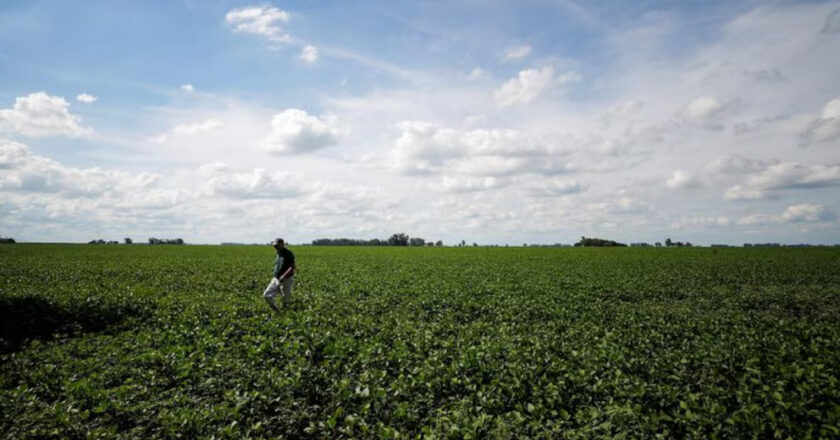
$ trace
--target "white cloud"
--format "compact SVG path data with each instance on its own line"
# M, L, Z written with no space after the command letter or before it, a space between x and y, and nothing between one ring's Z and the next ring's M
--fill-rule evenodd
M726 216L706 216L702 217L683 217L671 224L671 228L681 230L685 229L708 228L717 228L726 227L731 224L730 218Z
M526 44L521 46L511 47L504 51L503 59L506 60L521 59L528 56L532 52L532 48Z
M58 136L62 135L71 136L79 136L91 133L91 128L79 126L80 117L69 113L69 103L61 97L51 96L43 92L37 92L26 96L16 98L13 108L9 109L0 109L0 129L8 129L30 137Z
M282 199L294 197L309 192L301 187L303 179L300 175L294 175L284 172L270 172L261 168L257 168L249 173L225 173L211 178L208 182L207 187L213 194L236 199ZM217 167L209 170L215 172L223 171L227 169Z
M800 204L788 207L781 216L782 221L789 222L810 222L825 221L835 219L836 215L821 204Z
M804 165L793 163L780 163L769 166L766 170L751 177L748 182L749 187L763 189L784 189L824 187L840 185L840 165Z
M691 119L704 119L719 114L726 107L715 98L710 96L694 98L684 109L684 114Z
M209 131L222 126L222 122L213 118L211 118L199 123L183 124L175 126L172 131L174 135L184 135L189 136ZM167 140L164 136L163 141Z
M466 78L470 81L475 81L484 77L485 73L481 68L477 67L475 67Z
M523 104L533 101L550 88L567 84L571 82L579 81L581 78L576 72L568 72L556 78L553 67L547 66L540 69L529 69L520 71L516 77L509 80L504 83L501 88L496 91L494 96L497 104L501 107L509 106L515 104Z
M188 84L183 84L179 87L184 91L185 91L189 93L196 91L195 90L194 86L192 84L186 83Z
M444 161L464 155L465 149L459 138L459 134L453 129L439 127L434 124L421 121L407 121L398 124L402 132L395 142L395 146L392 150L392 156L393 166L399 171L407 173L421 173L434 172L439 170Z
M157 135L151 136L145 139L145 141L153 144L160 145L166 143L169 138L166 134L159 134Z
M109 170L93 167L82 168L69 166L33 153L23 144L0 139L0 200L7 215L0 215L0 227L16 236L38 236L79 241L94 238L119 239L128 235L135 238L152 236L181 237L190 242L222 241L247 237L249 241L275 236L278 229L294 240L302 240L302 233L346 231L351 227L375 236L382 233L382 223L395 205L389 193L352 184L332 184L310 178L301 173L286 173L257 168L250 171L236 170L224 163L217 162L198 167L169 170L163 174ZM283 204L265 202L283 199ZM51 236L58 231L66 236Z
M15 168L30 155L28 148L25 145L15 142L3 139L0 139L0 169L10 169Z
M840 138L840 98L836 98L826 103L820 117L810 122L801 135L801 145L805 146L818 143L830 141Z
M317 48L311 45L307 45L302 48L301 52L299 55L299 59L309 64L312 64L318 60L318 52Z
M252 6L244 8L231 10L226 15L225 19L228 24L234 27L235 31L245 33L257 35L265 38L272 43L278 46L292 42L291 36L285 33L280 25L289 22L289 14L275 7L265 6Z
M444 176L442 179L442 185L444 190L452 192L470 192L475 191L490 190L498 187L500 182L498 178L494 177L454 176Z
M777 217L761 214L754 214L740 218L737 222L737 224L743 226L757 226L771 224L775 224L779 222Z
M769 225L789 223L808 223L827 222L837 219L836 214L822 204L807 204L789 205L781 215L753 214L739 219L737 223L743 226L754 226Z
M635 113L639 111L644 107L643 103L635 99L630 99L609 107L605 113L599 118L607 125L609 125L616 121L630 117Z
M712 96L703 96L692 99L688 104L683 107L679 113L683 120L690 123L706 129L719 130L723 129L722 117L725 112L732 107L732 103L725 103Z
M700 184L693 176L686 172L682 170L675 170L671 178L667 180L666 185L668 188L675 189L683 189L696 187Z
M89 104L94 102L98 100L98 98L94 96L90 95L86 93L82 93L82 94L77 95L76 100L77 98L77 101Z
M800 164L774 161L751 161L741 158L729 158L714 162L709 168L721 175L747 175L746 182L732 186L724 194L724 200L758 200L775 196L778 190L817 188L840 186L840 165L804 165Z
M762 171L778 162L756 159L750 159L737 155L726 155L715 160L707 165L706 169L711 175L716 176L724 175L739 176L746 174Z
M391 151L390 167L396 171L407 174L425 174L443 172L451 176L499 176L535 173L547 175L565 171L566 162L560 160L565 153L551 145L547 140L527 135L515 130L491 129L459 130L422 121L406 121L397 125L401 131Z
M274 115L271 122L272 131L270 135L264 139L263 143L267 150L277 153L289 153L293 154L311 152L336 143L346 132L338 126L336 119L328 116L320 118L309 114L303 110L291 108Z
M530 195L537 197L556 197L580 193L586 188L576 179L552 177L544 180L538 180L530 185L527 190Z
M763 199L767 196L764 190L751 188L746 188L740 185L736 185L727 189L724 193L724 199L729 201L748 200L758 200Z
M117 171L109 171L94 167L90 168L68 167L45 157L34 154L25 145L0 139L0 169L4 169L4 180L0 181L0 190L15 191L26 193L50 193L72 198L116 198L126 196L131 196L132 192L145 189L154 186L161 176L148 173L133 174Z

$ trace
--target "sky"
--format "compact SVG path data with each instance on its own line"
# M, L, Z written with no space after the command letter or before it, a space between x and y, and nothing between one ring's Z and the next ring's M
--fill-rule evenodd
M840 1L587 1L560 0L296 1L250 2L219 0L97 1L13 0L0 3L0 235L35 243L182 237L188 243L265 242L281 236L291 243L307 243L316 238L386 238L397 232L434 241L506 245L573 243L585 235L625 242L688 241L700 245L766 242L837 244L840 234Z

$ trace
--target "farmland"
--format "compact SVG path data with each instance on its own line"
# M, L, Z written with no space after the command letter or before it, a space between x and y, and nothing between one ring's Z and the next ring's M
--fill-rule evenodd
M389 248L292 247L299 265L292 305L280 315L272 315L260 295L271 274L273 250L266 246L102 246L17 244L0 247L0 437L7 438L582 438L840 438L840 252L839 248L709 249Z

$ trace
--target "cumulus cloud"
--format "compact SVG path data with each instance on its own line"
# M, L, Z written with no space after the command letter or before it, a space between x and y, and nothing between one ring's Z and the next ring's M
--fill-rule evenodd
M310 115L303 110L291 108L275 115L271 120L272 133L262 141L267 150L277 153L289 153L296 154L314 151L336 143L343 136L345 132L332 117L319 117Z
M82 93L82 94L77 95L76 100L77 98L77 101L89 104L94 102L98 100L98 98L94 96L90 95L86 93Z
M582 78L576 72L567 72L560 76L555 78L555 74L554 70L551 66L547 66L540 69L528 69L519 72L517 76L505 82L495 93L495 99L497 104L502 107L518 104L522 104L530 102L536 99L542 94L553 87L565 85L572 82L578 81Z
M184 135L189 136L209 131L222 126L222 122L213 118L211 118L199 123L183 124L175 126L172 131L176 135Z
M225 19L228 24L234 27L234 31L250 34L258 35L266 39L273 44L278 46L292 42L291 36L284 32L281 26L289 21L289 14L275 7L269 6L253 6L244 8L231 10L226 15Z
M500 178L490 176L484 177L451 175L442 177L442 186L445 191L456 192L468 192L490 190L500 186Z
M411 174L433 172L438 171L443 162L449 159L465 155L465 148L460 139L459 133L452 129L421 121L407 121L399 124L401 132L395 143L392 153L393 165L399 171Z
M782 221L789 222L807 222L828 221L836 218L835 214L823 205L819 204L800 204L787 207L781 216Z
M302 174L278 172L258 168L250 171L237 170L224 163L216 162L199 167L168 169L165 174L120 171L93 167L72 167L34 153L24 144L0 139L0 198L4 212L12 214L0 217L0 225L17 236L37 236L55 240L88 240L92 238L119 238L127 236L170 236L203 242L246 238L250 241L273 236L280 227L291 237L329 229L333 234L353 227L379 234L394 198L376 189L344 184L334 184L308 178ZM201 223L200 231L195 225L198 218Z
M591 203L584 206L586 211L602 214L640 213L645 212L650 210L650 206L646 203L642 202L635 198L626 196L615 199L608 199L607 201L595 203Z
M128 196L135 191L145 190L154 186L160 178L159 175L148 173L133 174L125 172L104 170L95 167L89 168L68 167L45 157L33 154L26 145L5 140L0 140L0 169L4 169L3 178L0 182L0 190L39 193L52 193L63 197L104 198L116 198Z
M224 173L211 178L208 182L207 186L211 193L235 199L284 199L298 196L306 192L301 185L302 177L284 172L271 172L261 168L256 168L252 172L240 173ZM216 167L210 171L218 172L227 170Z
M309 64L311 64L317 61L319 56L317 48L311 45L307 45L302 48L301 52L299 55L299 59Z
M532 48L528 45L519 46L511 47L505 50L503 55L503 59L506 60L521 59L528 56L532 52Z
M716 228L729 226L731 223L731 219L726 216L706 216L704 217L683 217L671 224L671 229L685 229L708 228Z
M700 184L698 180L688 173L682 170L675 170L671 178L666 181L666 186L671 189L683 189L696 187Z
M727 189L724 193L724 199L729 201L748 200L758 200L763 199L767 196L765 190L746 187L740 185L736 185Z
M737 223L743 226L754 226L778 224L789 223L807 223L826 222L834 220L837 218L836 214L825 206L821 204L807 204L789 205L781 215L754 214L740 218Z
M723 175L742 175L762 171L779 162L770 161L759 159L751 159L736 155L728 155L719 158L708 164L706 168L708 172L714 176Z
M470 81L475 81L482 78L484 75L484 71L480 68L479 67L475 67L466 78Z
M680 110L679 114L685 122L704 128L714 130L720 130L724 127L720 120L724 112L731 107L731 103L725 103L712 96L702 96L692 100Z
M762 170L752 174L745 184L741 184L730 187L724 194L725 200L754 200L766 198L770 195L770 190L817 188L836 186L840 185L840 165L805 165L793 163L773 163Z
M93 130L79 125L80 117L69 113L69 103L61 97L51 96L43 92L36 92L23 97L16 98L14 106L9 109L0 109L0 129L7 129L31 137L58 136L79 136L88 134Z
M184 91L190 93L195 91L195 89L193 85L188 83L189 84L183 84L179 87Z
M559 161L564 152L560 151L545 140L511 129L491 129L459 130L422 121L407 121L397 125L401 132L391 152L391 167L396 171L407 174L423 174L443 172L453 175L498 176L531 173L550 174L565 171L565 161Z
M600 120L608 126L614 122L628 117L639 111L644 105L640 100L630 99L625 101L615 104L610 107L601 115Z
M531 184L527 191L531 195L535 197L556 197L580 193L586 189L577 179L560 178L556 177L552 177L547 179L538 181Z
M825 142L840 138L840 98L836 98L826 103L820 117L810 122L804 131L801 135L800 145L805 146L818 143Z
M827 187L840 185L840 165L804 165L792 163L780 163L769 166L766 170L751 177L748 182L749 187L765 189L786 189Z

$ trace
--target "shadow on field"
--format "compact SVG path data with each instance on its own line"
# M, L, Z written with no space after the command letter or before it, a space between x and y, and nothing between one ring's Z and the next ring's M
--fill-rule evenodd
M33 296L22 297L0 298L0 354L18 351L27 340L38 339L44 340L52 338L54 334L76 335L89 332L99 332L130 317L140 315L141 309L117 305L109 306L87 302L83 303L78 306L65 306L52 303L42 298Z

